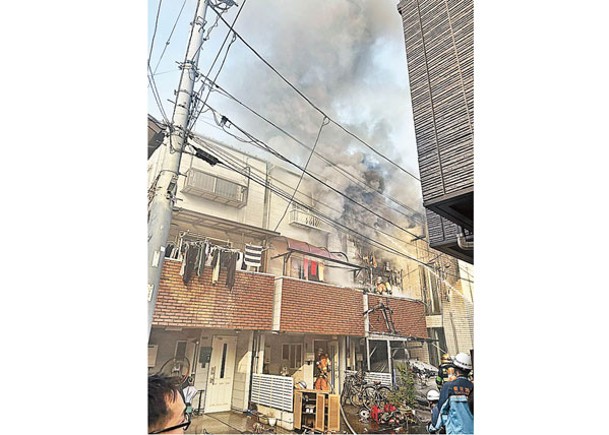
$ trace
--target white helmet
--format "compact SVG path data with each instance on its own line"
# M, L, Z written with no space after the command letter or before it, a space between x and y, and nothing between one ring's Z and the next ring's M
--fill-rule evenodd
M300 388L303 389L307 389L307 383L304 381L303 380L299 381L296 385Z
M454 358L453 362L456 367L467 370L471 370L472 368L472 361L471 356L470 356L462 352L457 354Z
M437 390L433 389L432 389L428 391L427 396L426 396L428 401L438 401L440 396L439 392Z

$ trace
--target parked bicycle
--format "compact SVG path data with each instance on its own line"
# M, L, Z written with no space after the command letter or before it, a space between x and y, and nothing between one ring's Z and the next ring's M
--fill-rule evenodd
M362 369L353 374L347 375L344 382L341 394L341 405L344 405L348 402L355 406L359 407L363 405L363 391L365 386L367 385L365 381L365 374Z
M384 407L385 404L389 403L389 395L391 392L391 388L387 386L382 384L378 381L376 381L371 384L368 384L364 387L362 396L363 398L363 404L367 409L371 409L375 405L380 408Z
M365 381L365 374L362 369L346 377L341 396L341 405L344 405L348 402L357 407L363 407L369 410L375 405L382 407L388 400L388 396L391 390L388 386L382 384L378 381L371 383Z

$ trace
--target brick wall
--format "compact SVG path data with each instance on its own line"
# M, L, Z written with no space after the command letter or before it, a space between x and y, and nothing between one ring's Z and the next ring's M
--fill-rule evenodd
M282 289L281 314L281 331L311 333L331 335L343 335L364 336L362 293L352 289L336 287L324 284L284 278Z
M372 294L368 294L368 304L369 308L376 307L381 302L386 306L393 310L392 317L396 331L402 336L413 336L421 338L427 338L424 304L412 300L378 296ZM370 333L389 333L381 310L377 310L369 315L370 327Z
M236 271L235 284L231 292L225 285L227 270L222 268L217 285L211 285L211 268L207 267L201 277L193 276L186 286L180 275L181 262L165 259L163 266L158 297L152 324L158 326L202 327L253 330L271 330L274 286L274 277L270 275Z

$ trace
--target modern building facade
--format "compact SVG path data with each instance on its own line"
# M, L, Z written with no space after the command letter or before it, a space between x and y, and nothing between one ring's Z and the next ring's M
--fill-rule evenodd
M473 241L474 226L473 211L474 185L474 93L473 0L401 0L397 7L403 21L405 42L423 196L423 204L426 209L429 242L431 247L473 265L474 258Z

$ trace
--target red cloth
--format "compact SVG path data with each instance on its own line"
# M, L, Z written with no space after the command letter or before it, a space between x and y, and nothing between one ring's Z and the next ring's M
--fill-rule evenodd
M311 261L310 264L310 272L312 276L317 276L317 262L313 261Z

